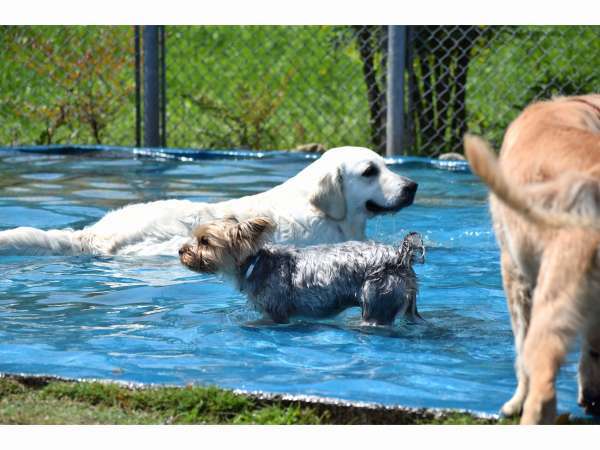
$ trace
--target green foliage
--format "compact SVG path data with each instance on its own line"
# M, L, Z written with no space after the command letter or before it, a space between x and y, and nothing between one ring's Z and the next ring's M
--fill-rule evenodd
M506 128L525 106L533 100L549 98L554 95L583 94L593 92L600 92L600 79L597 75L596 61L600 60L600 26L520 26L518 27L504 27L491 38L484 47L478 47L469 67L467 90L468 125L471 131L485 136L499 146Z
M360 58L352 40L339 33L339 27L321 26L206 26L202 27L167 27L167 80L169 104L168 133L169 145L187 147L244 147L268 149L289 149L308 142L317 142L329 147L352 144L370 146L366 89L363 79Z
M166 28L168 145L176 147L288 149L310 142L320 143L329 148L342 145L373 146L370 114L362 63L353 28L340 26L170 26ZM134 145L134 61L132 27L80 26L1 26L0 35L0 145L64 143ZM485 135L498 145L506 127L529 101L554 95L600 91L597 62L600 57L600 26L513 26L507 27L481 27L485 35L470 49L467 79L466 118L469 130ZM416 121L417 136L410 151L432 154L450 151L460 137L451 131L437 133L434 147L428 144L424 131L428 125L441 129L454 118L456 107L444 111L435 99L430 107L435 111L430 121L426 116ZM453 43L458 37L439 28L443 35ZM382 63L382 52L378 51L374 63L378 68ZM455 61L447 69L459 74ZM438 46L432 45L431 51L439 51ZM429 81L435 83L439 74Z
M207 93L195 95L182 94L184 99L189 99L198 109L198 114L214 115L214 119L224 126L229 128L229 133L207 133L208 140L206 147L213 148L248 148L252 149L273 148L278 144L278 135L274 125L275 115L285 97L291 75L291 71L282 81L270 87L260 84L251 86L246 83L240 83L234 93L234 99L229 108L222 102L213 98Z
M133 66L133 53L130 27L69 27L42 26L38 27L0 27L0 39L3 55L0 65L0 116L7 126L0 135L2 144L28 143L45 144L70 142L99 144L104 143L109 127L126 126L133 127L133 121L124 120L127 115L125 108L134 91Z

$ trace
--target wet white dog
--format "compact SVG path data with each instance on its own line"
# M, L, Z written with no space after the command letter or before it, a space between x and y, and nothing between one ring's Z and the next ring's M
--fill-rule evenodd
M394 212L412 204L417 188L416 182L389 171L381 157L369 149L357 147L342 147L329 150L319 159L290 179L266 192L218 203L202 203L183 200L165 200L127 206L109 213L96 223L81 230L63 229L46 231L29 227L21 227L0 232L0 254L25 255L71 255L82 254L105 255L143 255L178 254L178 249L190 239L192 231L201 223L234 215L241 220L252 217L263 216L270 218L276 225L273 242L300 245L332 243L350 240L364 240L366 220L379 214Z

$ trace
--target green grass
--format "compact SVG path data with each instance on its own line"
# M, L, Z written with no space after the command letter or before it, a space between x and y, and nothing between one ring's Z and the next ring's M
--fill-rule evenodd
M132 389L115 384L53 381L33 385L18 379L2 378L0 382L0 423L9 424L231 424L253 423L258 424L318 424L327 419L324 414L319 415L313 409L296 405L264 404L250 398L212 387L160 388Z
M416 425L425 424L446 425L517 424L518 418L482 418L463 412L420 410L413 410L398 408L385 409L283 399L240 394L214 387L189 386L184 388L172 387L156 387L136 388L113 383L67 381L50 378L11 376L0 377L0 424L271 424L284 425L303 424L307 425L330 424L403 424ZM585 419L570 419L566 414L558 419L559 424L587 424L598 423Z
M465 413L453 413L443 417L431 413L393 412L318 403L310 404L306 402L262 399L212 387L175 387L131 388L116 384L92 382L76 382L15 377L2 377L0 381L0 423L5 424L388 424L392 423L407 424L480 424L495 423L495 419L480 419Z
M323 143L328 148L347 144L371 146L366 89L359 54L347 27L332 26L170 26L166 28L167 56L167 138L169 146L208 148L242 147L267 149L290 148L311 142ZM11 27L1 26L0 34L0 146L39 143L101 143L116 145L134 145L133 27L79 26L64 27L50 26ZM486 136L498 144L507 125L530 100L559 93L570 94L600 90L600 78L596 76L596 62L600 57L600 26L522 26L505 28L475 46L469 67L467 89L468 121L470 130ZM423 152L446 150L423 148Z

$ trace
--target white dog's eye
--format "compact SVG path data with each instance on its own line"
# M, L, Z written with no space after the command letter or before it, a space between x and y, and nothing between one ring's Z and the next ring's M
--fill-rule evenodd
M364 177L371 177L375 176L379 173L379 169L374 165L370 164L363 172L362 175Z
M199 243L203 245L208 245L209 243L208 237L204 236L203 236L199 238Z

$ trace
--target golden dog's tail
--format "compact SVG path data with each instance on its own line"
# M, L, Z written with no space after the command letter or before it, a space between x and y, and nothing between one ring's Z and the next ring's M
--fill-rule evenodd
M590 175L599 171L597 167L593 168L587 173L566 173L554 180L538 183L533 183L528 187L516 189L510 185L497 161L495 154L488 142L477 136L466 134L464 138L464 144L465 154L474 173L478 175L489 187L497 198L528 220L538 224L553 227L582 227L600 230L600 184L597 177Z

